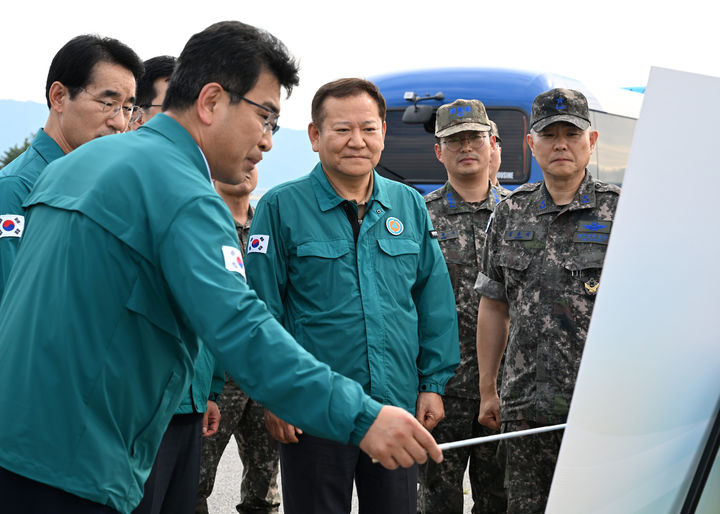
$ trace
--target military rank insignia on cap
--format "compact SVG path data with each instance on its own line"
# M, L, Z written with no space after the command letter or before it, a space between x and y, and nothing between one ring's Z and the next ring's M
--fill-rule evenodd
M556 88L539 94L533 101L530 125L532 130L539 132L552 123L565 122L572 124L582 130L587 129L590 125L590 119L587 98L580 92L572 89Z
M270 236L268 235L251 235L249 239L248 244L247 253L261 253L266 254Z
M226 268L227 270L239 273L245 278L246 278L245 268L242 255L239 249L231 246L222 246L222 251Z
M24 216L13 214L4 214L0 216L0 238L7 237L14 237L21 238L24 228Z
M437 111L436 116L435 136L439 138L448 136L465 131L471 131L486 132L491 130L491 127L484 104L478 100L469 100L459 99L451 103L440 106Z

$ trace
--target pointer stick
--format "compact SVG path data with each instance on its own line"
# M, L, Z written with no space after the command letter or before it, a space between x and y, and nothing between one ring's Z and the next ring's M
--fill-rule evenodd
M500 440L509 439L546 432L563 429L566 427L566 423L511 432L457 441L439 444L439 448L444 451L450 449L487 443Z
M488 436L474 438L439 444L439 447L442 451L456 448L481 444L502 440L509 439L558 430L566 428L566 423L560 424L510 432ZM379 462L373 458L371 462L376 463Z

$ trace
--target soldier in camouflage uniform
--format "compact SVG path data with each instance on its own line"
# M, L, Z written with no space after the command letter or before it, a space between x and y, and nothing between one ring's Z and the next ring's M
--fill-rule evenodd
M424 198L451 277L457 308L461 356L461 363L445 389L445 417L432 432L438 443L489 435L494 432L476 421L479 404L476 329L477 311L480 295L472 289L480 267L486 227L500 195L491 188L487 169L494 144L485 108L479 100L458 100L437 109L435 155L446 167L449 182ZM498 465L497 443L445 451L443 463L427 462L420 472L419 510L426 514L463 514L463 476L469 460L471 485L474 502L473 513L505 513L504 469Z
M543 172L544 181L522 186L512 193L496 210L484 247L483 268L476 285L482 296L478 316L478 356L480 364L481 423L496 429L501 421L504 432L566 422L569 407L598 287L613 218L620 192L618 187L595 180L586 169L598 135L590 126L587 100L580 92L564 89L555 89L538 95L533 104L531 128L527 141ZM508 512L517 513L544 512L562 435L558 431L511 440L507 445L507 470ZM496 391L496 377L504 348L505 356L501 393L502 407ZM498 328L509 317L510 328L508 344Z
M264 408L248 397L228 375L221 394L217 401L222 417L218 433L203 440L201 470L197 504L195 510L197 514L208 514L207 498L212 492L218 464L231 436L234 435L243 467L241 486L241 502L236 508L240 514L266 514L278 512L280 503L277 481L279 466L279 456L277 443L270 437L265 427ZM233 215L240 244L239 248L244 256L250 225L254 211L249 202L250 193L255 189L257 182L257 169L253 169L242 183L230 185L215 181L215 188L228 205Z
M496 199L503 199L509 195L511 191L500 184L498 178L498 172L501 165L502 142L497 125L494 121L490 120L489 121L491 128L490 134L495 137L495 147L490 156L489 173L489 177Z

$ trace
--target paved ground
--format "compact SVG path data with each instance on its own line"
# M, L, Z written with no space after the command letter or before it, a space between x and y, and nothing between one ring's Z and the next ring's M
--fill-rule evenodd
M237 448L233 437L230 441L222 457L219 465L213 493L208 499L209 510L211 514L236 514L235 505L239 503L240 499L239 482L242 471L242 465L237 453ZM472 506L472 500L469 493L469 483L466 471L464 487L465 497L465 503L464 514L470 514ZM356 500L354 497L352 513L356 514L358 513ZM280 513L284 512L281 506Z

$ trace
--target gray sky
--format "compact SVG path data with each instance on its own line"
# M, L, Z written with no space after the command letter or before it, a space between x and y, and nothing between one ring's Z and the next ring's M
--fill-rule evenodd
M305 128L309 119L310 101L316 89L327 81L346 76L371 77L391 72L414 69L465 66L492 66L554 72L591 84L619 86L645 85L651 65L720 77L720 27L707 2L696 0L647 2L610 0L593 2L465 1L420 1L366 0L359 2L277 0L273 2L148 0L144 2L106 3L77 0L70 4L44 1L16 1L2 7L3 28L0 32L1 64L4 80L0 81L0 99L29 100L44 103L44 86L48 67L55 52L69 39L81 33L91 32L120 39L145 59L162 54L178 55L188 38L213 22L234 18L266 29L284 41L301 63L301 84L283 106L280 124L292 128Z

